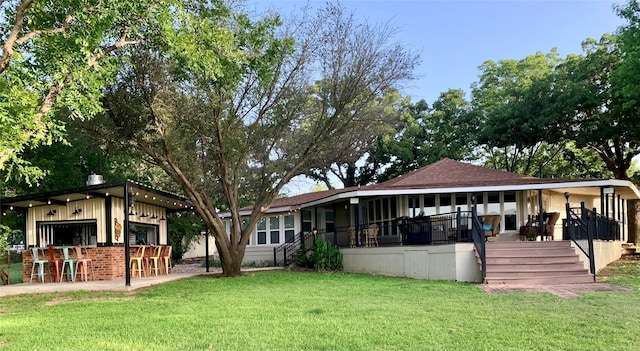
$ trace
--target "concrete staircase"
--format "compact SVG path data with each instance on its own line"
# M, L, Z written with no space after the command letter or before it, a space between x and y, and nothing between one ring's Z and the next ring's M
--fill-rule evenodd
M593 276L585 266L572 246L570 241L533 241L501 242L486 242L486 275L485 284L537 284L541 285L590 283L594 282Z

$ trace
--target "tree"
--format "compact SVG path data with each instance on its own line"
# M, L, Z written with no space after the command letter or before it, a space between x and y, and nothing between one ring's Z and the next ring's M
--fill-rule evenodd
M0 175L25 181L31 185L44 175L44 170L34 166L22 157L25 151L55 142L64 142L64 124L53 115L58 114L86 120L102 110L98 99L102 95L101 88L113 78L119 63L112 54L121 48L141 42L143 28L157 25L156 19L167 19L166 12L170 10L171 1L97 1L63 0L47 1L21 0L17 1L0 1L0 9L5 13L0 18L0 30L3 35L0 44L0 149Z
M368 125L363 125L358 134L350 136L353 140L345 154L345 158L323 169L311 169L307 175L312 179L323 182L330 190L336 186L332 184L330 175L335 176L341 183L342 188L369 184L375 181L381 168L385 166L377 156L374 148L383 140L393 136L395 131L401 123L403 106L407 103L407 99L402 99L395 90L375 102L371 107L369 112L372 116L371 121ZM358 163L364 163L360 167Z
M424 99L406 107L403 122L397 130L395 135L385 137L381 139L372 152L372 158L385 166L385 170L375 178L379 181L384 181L398 176L435 162L443 158L461 160L471 158L473 142L468 137L465 115L469 112L470 104L465 98L465 94L462 90L452 89L442 93L430 109Z
M165 41L135 54L117 84L110 88L105 104L108 111L102 125L103 137L121 140L119 145L141 151L147 160L164 170L188 195L207 228L214 236L225 276L238 276L245 249L257 222L290 179L313 168L322 168L342 159L361 129L377 117L367 112L400 82L411 78L416 59L399 46L390 45L371 27L366 34L377 44L355 56L343 45L357 45L362 34L347 26L342 6L328 5L313 18L306 13L294 27L279 25L279 18L270 17L252 22L246 15L231 11L221 3L213 2L176 10L172 26L163 28ZM239 208L253 203L250 216L241 219ZM231 232L227 233L221 213L226 213L231 223Z
M474 134L478 144L488 156L488 163L499 169L526 174L537 173L537 165L543 156L545 164L562 151L562 145L557 146L544 143L541 137L550 126L540 123L539 115L545 110L534 96L540 94L538 82L542 81L549 75L560 60L554 48L549 54L539 52L520 60L487 61L480 66L481 73L479 82L472 84L472 113L468 114L469 124L475 128Z

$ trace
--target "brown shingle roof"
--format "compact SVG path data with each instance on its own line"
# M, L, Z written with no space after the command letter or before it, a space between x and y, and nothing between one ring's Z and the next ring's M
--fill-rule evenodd
M534 183L541 179L533 177L517 174L456 161L446 158L414 171L374 186L377 189L405 189L428 188L460 187L493 185L498 184L527 184Z
M416 189L454 188L521 185L575 182L585 181L581 179L544 179L483 167L446 158L432 164L382 183L373 185L330 190L315 192L279 199L272 204L271 208L294 206L298 206L323 199L338 194L351 191L388 190Z

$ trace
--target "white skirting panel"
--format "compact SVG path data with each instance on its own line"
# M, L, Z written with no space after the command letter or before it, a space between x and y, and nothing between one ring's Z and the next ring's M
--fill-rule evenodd
M471 243L458 243L460 244L424 246L407 246L360 248L342 248L344 272L375 274L418 279L437 280L445 280L469 282L481 282L480 268Z

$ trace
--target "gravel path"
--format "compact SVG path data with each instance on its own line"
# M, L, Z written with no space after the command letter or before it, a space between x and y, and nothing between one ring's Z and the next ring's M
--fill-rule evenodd
M206 270L202 263L195 263L191 264L175 264L173 267L173 272L176 273L206 273ZM209 271L212 272L222 272L222 268L210 267Z

